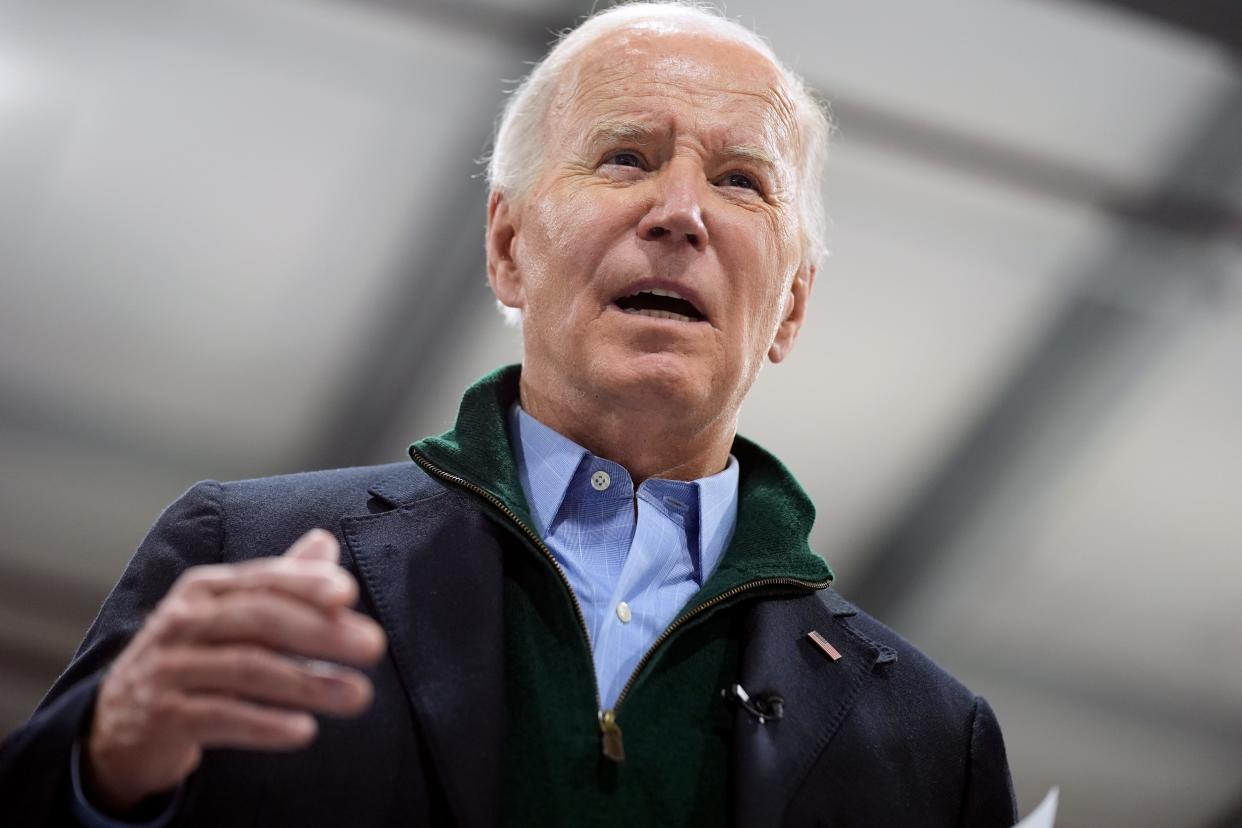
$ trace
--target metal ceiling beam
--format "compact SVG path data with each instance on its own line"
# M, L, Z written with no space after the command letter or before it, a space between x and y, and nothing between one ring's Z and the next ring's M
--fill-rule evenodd
M1239 828L1242 824L1242 792L1239 792L1238 798L1233 802L1213 820L1207 824L1206 828Z
M1160 307L1179 302L1209 306L1221 286L1212 280L1219 275L1204 261L1203 246L1148 228L1120 227L1116 244L1091 267L1043 335L943 463L930 474L910 502L858 555L862 568L850 582L840 585L843 592L882 618L892 621L943 563L962 552L957 547L974 520L1003 504L1020 510L1026 498L1055 479L1057 460L1090 443L1123 390L1138 380L1151 355L1163 348L1172 328L1159 314ZM1242 173L1242 85L1236 85L1186 144L1180 160L1169 172L1154 201L1183 198L1223 202ZM1237 243L1237 227L1220 226L1221 238Z
M1205 240L1242 228L1242 208L1210 193L1167 192L1155 198L1088 166L1077 166L901 112L884 109L866 102L820 92L822 98L832 101L832 110L841 127L843 139L861 146L881 149L959 172L969 176L988 179L1033 195L1091 208L1109 217L1163 233Z
M1220 45L1236 57L1242 54L1242 13L1236 0L1194 0L1190 3L1183 0L1079 0L1100 5L1118 7L1150 18Z

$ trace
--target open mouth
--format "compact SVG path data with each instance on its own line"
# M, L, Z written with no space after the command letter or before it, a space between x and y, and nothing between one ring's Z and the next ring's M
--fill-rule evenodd
M659 289L646 289L616 300L615 304L626 313L650 317L686 322L704 321L705 317L691 302L674 291Z

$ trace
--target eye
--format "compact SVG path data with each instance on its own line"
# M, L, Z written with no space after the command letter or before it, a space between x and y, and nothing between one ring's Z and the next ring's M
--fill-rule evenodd
M759 191L760 187L757 181L749 175L739 172L730 172L721 180L724 186L749 189Z
M628 151L613 153L605 159L605 163L617 166L640 168L644 165L641 158L637 153Z

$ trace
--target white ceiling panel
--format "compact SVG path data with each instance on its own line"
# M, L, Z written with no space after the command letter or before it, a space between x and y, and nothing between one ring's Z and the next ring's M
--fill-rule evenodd
M417 25L410 16L352 15L318 4L175 4L162 9L132 4L23 7L4 39L6 60L22 89L0 118L17 138L3 165L26 173L0 191L0 249L5 250L4 302L0 309L0 374L9 390L50 410L88 409L96 428L141 429L153 446L183 443L191 438L204 456L225 454L252 468L297 452L319 425L333 382L351 363L400 256L416 246L441 209L439 190L468 180L488 132L477 95L462 97L444 77L473 90L495 88L512 63L504 50L455 32Z

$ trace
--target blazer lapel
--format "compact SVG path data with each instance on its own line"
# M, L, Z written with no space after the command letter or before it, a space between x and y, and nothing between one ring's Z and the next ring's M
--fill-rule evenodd
M739 681L752 698L776 695L783 699L783 718L763 723L744 709L737 709L733 742L734 824L754 828L779 825L787 805L801 785L815 760L828 746L843 721L866 689L876 665L895 660L893 649L862 637L843 620L857 611L830 590L821 595L758 601L744 620ZM816 630L840 655L835 661L806 635Z
M499 547L476 503L461 493L444 490L411 464L407 471L371 491L395 509L342 520L342 531L365 594L369 597L389 639L389 648L443 783L456 825L491 826L499 823L500 772L503 731L502 572Z

